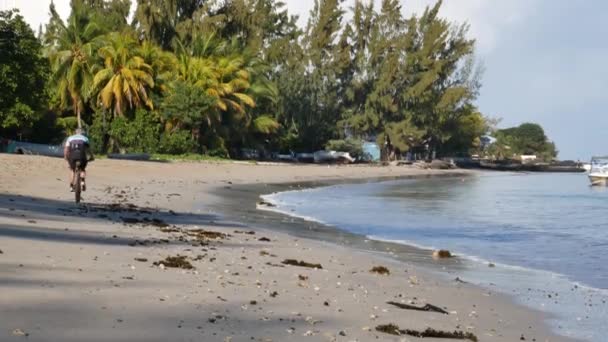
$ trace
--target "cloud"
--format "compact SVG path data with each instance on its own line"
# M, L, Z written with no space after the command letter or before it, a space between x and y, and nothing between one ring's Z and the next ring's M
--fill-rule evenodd
M510 25L520 25L534 8L538 0L520 0L498 1L476 0L445 0L440 13L447 18L458 23L468 22L470 26L470 35L478 40L478 51L482 56L493 50L500 39L500 32ZM35 32L42 23L43 27L48 21L50 0L0 0L0 9L5 10L17 7ZM290 13L300 16L299 25L305 26L310 12L314 5L314 0L287 0L285 2ZM404 15L408 16L414 13L422 13L426 7L434 4L436 0L401 0ZM69 14L69 0L53 0L60 15L65 19ZM347 0L344 4L345 10L352 6L355 0ZM380 7L381 0L374 0L376 8ZM132 0L134 8L136 2Z
M40 25L44 26L48 22L49 16L49 6L52 0L0 0L0 10L6 10L14 8L19 9L20 13L36 33ZM64 18L68 16L70 11L69 0L56 0L54 1L56 9L60 15Z
M501 40L501 32L510 26L522 25L527 17L536 9L539 0L520 0L498 1L476 0L445 0L440 11L442 16L456 23L470 23L470 36L477 39L478 53L483 56L487 54L496 47L497 42ZM303 27L314 4L314 0L287 0L286 4L289 12L300 16L299 24ZM409 16L414 13L421 14L427 6L432 6L437 2L433 0L402 0L401 3L404 15ZM347 0L344 4L345 10L354 5L355 0ZM376 9L380 8L381 0L374 0Z

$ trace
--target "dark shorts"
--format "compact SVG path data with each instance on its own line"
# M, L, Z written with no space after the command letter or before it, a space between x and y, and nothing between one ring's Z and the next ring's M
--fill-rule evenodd
M76 167L76 164L79 160L80 162L80 169L83 171L85 171L88 162L86 158L82 158L79 156L74 157L76 158L72 158L71 155L68 159L69 165L71 170L74 171Z

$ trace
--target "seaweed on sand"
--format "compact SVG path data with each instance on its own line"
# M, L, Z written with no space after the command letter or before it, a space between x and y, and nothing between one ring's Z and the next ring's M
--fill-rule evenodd
M185 234L196 238L200 240L211 239L225 239L229 237L229 236L230 235L219 232L212 231L208 231L203 229L196 229L192 230L188 230L184 232Z
M158 266L162 264L166 267L176 268L187 269L194 269L194 267L190 262L186 260L187 256L182 256L178 255L176 256L169 256L164 260L158 261L153 263L153 265Z
M182 231L178 228L172 227L163 227L159 229L161 230L160 231L164 233L178 233Z
M389 269L383 266L375 266L369 271L372 273L376 273L382 275L390 275L390 273Z
M376 331L388 334L395 335L401 335L401 331L397 325L391 323L391 324L382 325L378 325L375 329L376 329Z
M293 259L286 259L281 263L288 265L303 267L314 268L321 269L323 268L321 264L317 264L309 263L304 261L300 261Z
M391 323L391 324L382 325L378 325L375 329L377 331L393 335L408 335L420 338L439 338L452 339L469 340L473 342L478 342L477 336L472 333L468 332L456 331L451 332L447 331L436 330L432 328L428 328L424 331L420 331L411 329L406 329L402 330L396 325Z

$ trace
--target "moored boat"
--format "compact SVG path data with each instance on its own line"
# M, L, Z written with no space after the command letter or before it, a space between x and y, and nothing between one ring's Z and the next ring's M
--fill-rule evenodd
M604 156L602 157L593 157L591 161L591 167L588 175L591 185L608 185L608 156Z

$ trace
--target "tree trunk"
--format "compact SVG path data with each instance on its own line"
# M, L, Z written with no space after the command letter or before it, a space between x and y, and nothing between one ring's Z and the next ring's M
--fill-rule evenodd
M78 97L72 96L72 99L77 118L77 128L81 129L82 128L81 117L81 110L79 102L77 98Z

